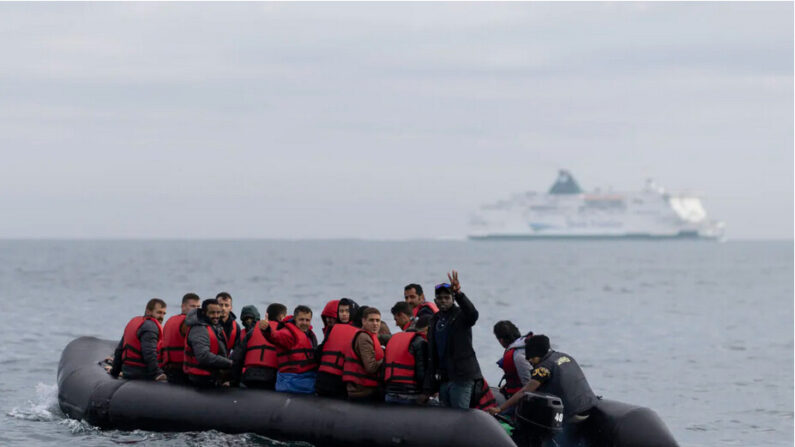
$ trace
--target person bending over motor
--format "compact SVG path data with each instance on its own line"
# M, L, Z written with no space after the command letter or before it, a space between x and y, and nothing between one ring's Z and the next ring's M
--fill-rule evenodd
M530 381L502 405L488 410L492 415L504 412L517 404L522 398L525 392L538 392L551 394L559 397L563 405L563 430L554 440L560 445L576 445L580 437L581 423L587 419L591 410L595 405L598 399L593 392L577 362L570 355L550 349L550 340L546 335L534 335L527 339L525 347L525 354L527 359L534 367Z

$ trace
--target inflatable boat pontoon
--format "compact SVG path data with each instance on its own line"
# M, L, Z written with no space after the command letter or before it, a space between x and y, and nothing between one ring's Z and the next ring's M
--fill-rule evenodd
M81 337L69 343L63 351L58 370L58 397L60 408L69 417L82 420L104 429L144 430L168 432L214 430L230 433L255 433L283 441L304 441L319 446L441 446L516 447L515 443L498 422L487 413L479 410L465 411L434 407L410 407L384 404L370 405L303 395L296 395L260 390L233 388L203 390L163 383L114 379L98 364L114 351L116 343L91 337ZM650 409L601 399L589 420L591 445L623 447L677 447L676 442L658 416Z

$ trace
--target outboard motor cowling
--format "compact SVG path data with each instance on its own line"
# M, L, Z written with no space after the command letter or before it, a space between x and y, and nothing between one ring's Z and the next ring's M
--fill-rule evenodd
M561 399L557 396L545 393L525 392L517 407L515 415L516 425L513 436L514 440L519 447L539 447L547 440L552 438L561 431L563 423L563 404Z

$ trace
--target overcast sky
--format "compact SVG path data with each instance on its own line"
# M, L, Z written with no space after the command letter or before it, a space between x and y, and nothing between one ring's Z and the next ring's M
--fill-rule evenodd
M698 191L711 217L726 221L728 238L793 238L793 3L653 3L252 3L234 4L2 3L0 11L0 238L34 237L371 238L464 237L469 214L480 205L526 190L547 190L560 167L570 169L584 189L636 190L650 176L671 190Z

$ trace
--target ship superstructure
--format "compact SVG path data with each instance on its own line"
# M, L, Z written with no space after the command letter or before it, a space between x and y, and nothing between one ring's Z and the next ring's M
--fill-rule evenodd
M560 170L556 181L547 193L529 192L515 195L509 199L482 206L470 219L469 239L542 239L635 238L644 239L667 238L699 238L718 239L723 237L724 223L709 219L699 197L690 193L671 193L649 180L641 191L621 193L615 192L584 192L568 171Z

